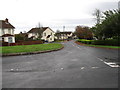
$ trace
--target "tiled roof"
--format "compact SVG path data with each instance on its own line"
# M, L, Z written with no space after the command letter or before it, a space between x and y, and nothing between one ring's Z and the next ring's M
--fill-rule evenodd
M4 20L0 20L0 25L1 23L0 28L10 28L14 29L15 27L8 22L8 19Z
M26 33L41 33L45 31L48 27L42 27L40 28L33 28L29 31Z

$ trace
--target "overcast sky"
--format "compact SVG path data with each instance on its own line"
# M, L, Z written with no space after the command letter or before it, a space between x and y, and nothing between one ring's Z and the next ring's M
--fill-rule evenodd
M90 26L90 27L94 25L95 23L92 14L96 8L102 10L100 11L105 11L111 9L117 9L118 7L118 1L120 1L120 0L0 0L0 20L5 20L3 19L8 18L10 23L16 27L15 32L15 33L19 33L21 31L27 31L37 26L38 26L39 21L45 28L47 26L54 30L54 31L58 30L62 31L63 26L65 26L65 30L68 31L74 31L76 26L79 25Z

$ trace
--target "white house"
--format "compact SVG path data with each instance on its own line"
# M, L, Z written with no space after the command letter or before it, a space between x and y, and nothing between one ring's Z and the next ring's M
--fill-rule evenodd
M71 32L60 32L56 33L56 39L62 39L60 40L65 39L71 39L75 37L73 33Z
M48 27L41 27L39 28L33 28L29 31L27 32L28 34L28 38L36 39L40 38L41 39L49 42L53 42L55 37L54 34L55 36L55 32L51 29Z
M11 43L15 43L15 39L14 32L15 27L9 23L8 19L7 18L4 20L0 20L0 41Z

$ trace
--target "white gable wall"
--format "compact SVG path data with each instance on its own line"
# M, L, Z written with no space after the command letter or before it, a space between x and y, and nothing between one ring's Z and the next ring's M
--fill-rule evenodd
M42 36L41 40L42 39L49 42L53 42L55 37L54 36L55 33L49 28L48 28L43 32ZM50 37L48 39L47 36L50 35Z

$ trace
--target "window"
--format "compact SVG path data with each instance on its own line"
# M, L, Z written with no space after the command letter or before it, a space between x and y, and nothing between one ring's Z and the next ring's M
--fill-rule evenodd
M52 40L52 38L49 39Z
M46 33L44 33L44 36L46 36Z
M4 28L3 30L3 34L5 34Z
M8 34L11 34L11 29L8 29Z
M12 37L8 37L8 42L11 43L12 43Z
M51 34L52 36L52 31Z

